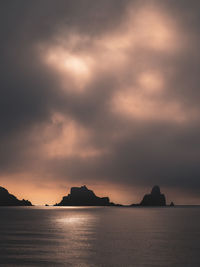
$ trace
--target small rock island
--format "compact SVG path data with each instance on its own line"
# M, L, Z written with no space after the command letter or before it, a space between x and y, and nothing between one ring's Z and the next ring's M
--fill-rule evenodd
M24 200L18 200L17 197L16 197L8 192L8 190L2 187L0 187L0 206L32 206L32 203L30 201L26 200L22 199Z
M166 199L164 194L161 194L159 186L157 186L157 185L153 187L151 192L150 194L146 194L143 198L143 199L140 204L142 206L166 206Z
M85 186L77 187L72 187L69 194L66 196L64 196L61 202L57 204L54 205L57 206L120 206L111 202L110 201L108 197L100 197L96 196L94 192L91 190L90 190L84 185Z
M149 206L166 206L166 200L165 195L160 192L160 187L156 185L156 186L153 187L150 194L145 194L142 200L139 204L134 204L130 205L133 207L136 206L140 206L144 207ZM170 206L174 206L174 204L172 201L173 204L170 204Z

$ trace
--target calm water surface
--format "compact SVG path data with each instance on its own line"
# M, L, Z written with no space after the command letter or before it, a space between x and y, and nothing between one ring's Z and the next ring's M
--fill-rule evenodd
M143 266L165 266L169 267L174 266L200 267L200 207L151 208L142 208L96 207L77 207L12 207L10 208L0 208L0 266L7 266L108 266L134 266L138 267Z

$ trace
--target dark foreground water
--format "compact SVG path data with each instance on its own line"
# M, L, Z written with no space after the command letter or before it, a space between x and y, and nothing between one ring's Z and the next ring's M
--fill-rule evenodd
M59 207L22 207L18 208L0 208L0 266L82 266L133 266L137 267L144 266L160 267L165 266L169 267L176 266L200 266L200 208L196 207L184 208L185 207L165 208L125 208L109 207L105 208L91 207L76 208L76 207L65 208Z

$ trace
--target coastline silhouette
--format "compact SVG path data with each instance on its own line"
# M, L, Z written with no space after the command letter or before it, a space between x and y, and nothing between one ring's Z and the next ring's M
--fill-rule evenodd
M152 189L150 194L145 194L141 202L137 204L125 205L120 204L116 204L110 201L109 197L98 197L93 191L89 189L85 185L80 187L72 187L68 195L63 197L61 201L52 206L100 206L131 207L154 207L158 206L163 207L167 206L171 207L175 206L174 202L172 202L168 205L166 204L166 200L165 195L160 192L160 187L156 185ZM20 200L15 196L9 193L7 189L0 187L0 206L33 206L29 200ZM45 206L50 206L52 205L45 204Z

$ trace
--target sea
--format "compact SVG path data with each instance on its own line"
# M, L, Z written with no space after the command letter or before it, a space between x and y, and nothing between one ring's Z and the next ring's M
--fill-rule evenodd
M124 267L129 266L140 267L160 267L164 266L169 267L200 267L200 206L195 206L187 207L183 206L159 208L123 207L43 207L35 206L33 207L0 207L0 266L77 266L84 267L88 266L111 267Z

